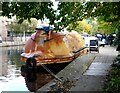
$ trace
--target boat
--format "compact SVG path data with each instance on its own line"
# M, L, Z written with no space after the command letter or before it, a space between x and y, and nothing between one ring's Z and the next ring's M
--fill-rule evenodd
M84 41L79 33L75 31L67 32L69 31L63 31L59 32L55 31L53 27L46 26L42 26L35 29L35 33L33 33L26 43L25 45L24 52L21 54L21 58L22 60L27 66L32 67L39 67L44 65L52 68L54 64L55 65L59 67L61 64L65 64L66 65L73 61L75 59L79 56L87 53L88 51L85 46Z

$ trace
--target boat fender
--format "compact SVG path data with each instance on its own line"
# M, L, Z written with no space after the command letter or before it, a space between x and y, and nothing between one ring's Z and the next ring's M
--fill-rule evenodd
M31 57L26 60L26 65L28 70L33 70L31 71L35 70L36 66L36 61L34 57Z

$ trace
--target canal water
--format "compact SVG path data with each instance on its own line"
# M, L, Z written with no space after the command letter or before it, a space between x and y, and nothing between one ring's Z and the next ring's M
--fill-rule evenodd
M47 83L54 78L48 73L42 73L42 74L38 72L33 74L22 74L20 68L21 70L21 66L24 64L20 59L20 55L23 51L24 46L16 46L12 47L0 47L0 60L1 58L0 63L0 93L3 91L35 91Z

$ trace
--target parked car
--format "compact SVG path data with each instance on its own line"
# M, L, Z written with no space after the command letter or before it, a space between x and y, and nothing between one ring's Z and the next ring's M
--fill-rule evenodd
M0 35L0 43L2 43L2 37Z

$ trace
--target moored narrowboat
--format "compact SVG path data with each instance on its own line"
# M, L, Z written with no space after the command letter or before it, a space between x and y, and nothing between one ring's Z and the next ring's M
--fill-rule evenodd
M81 36L80 34L75 31L67 32L56 32L53 27L43 26L42 27L36 28L35 33L31 35L30 40L29 38L25 45L24 53L21 54L22 61L31 66L51 65L58 64L70 63L71 62L80 55L86 54L87 53L87 49L85 47L84 41Z

